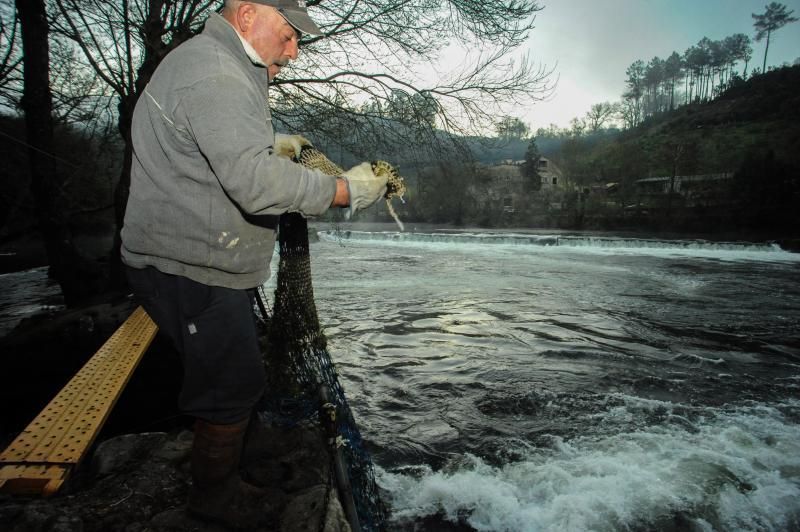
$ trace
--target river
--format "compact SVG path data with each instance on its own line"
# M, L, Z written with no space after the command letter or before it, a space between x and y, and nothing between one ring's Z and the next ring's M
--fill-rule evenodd
M371 443L381 485L393 510L390 529L423 530L432 517L485 531L621 530L800 530L800 257L769 244L498 233L328 232L312 247L315 294L331 351L364 437Z
M392 512L389 530L571 531L654 530L800 530L800 257L771 244L499 232L461 232L325 231L311 249L317 307L347 396L375 462L379 484ZM44 269L4 275L0 326L8 329L30 308L31 298L12 297L9 286L28 287L47 305L57 305L57 287L44 288Z

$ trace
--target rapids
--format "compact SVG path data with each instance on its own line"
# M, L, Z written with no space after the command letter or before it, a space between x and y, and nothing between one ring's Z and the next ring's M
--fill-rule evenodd
M800 255L785 252L774 244L503 233L411 233L321 231L322 242L311 247L318 310L351 405L379 469L379 481L392 508L391 530L797 530L800 526Z

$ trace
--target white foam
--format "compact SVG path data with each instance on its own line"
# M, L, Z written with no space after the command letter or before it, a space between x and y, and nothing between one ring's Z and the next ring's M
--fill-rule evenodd
M322 241L402 246L432 246L457 247L471 250L485 248L487 244L491 244L490 252L495 254L507 248L518 254L520 248L530 248L534 253L573 252L607 255L646 255L667 258L693 257L725 262L747 261L800 262L800 254L785 251L776 243L730 242L715 242L703 240L667 240L612 237L591 237L484 232L476 233L412 233L356 231L319 231L318 235Z
M657 529L679 514L687 516L697 530L795 530L800 524L800 426L785 418L776 407L751 406L725 410L708 410L708 419L695 424L696 430L687 431L678 426L660 426L595 438L588 436L568 441L556 440L552 449L527 449L526 459L496 467L475 456L463 455L438 472L424 466L389 472L380 470L379 483L390 492L394 519L398 522L439 514L454 522L461 518L474 528L481 531L614 530L643 527ZM783 405L798 410L800 401Z

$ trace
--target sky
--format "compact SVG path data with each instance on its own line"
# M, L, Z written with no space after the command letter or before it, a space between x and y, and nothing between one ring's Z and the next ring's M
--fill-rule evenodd
M536 14L535 26L524 49L533 61L554 68L559 80L552 96L546 101L515 107L509 114L518 117L535 131L552 123L566 128L572 118L584 116L594 103L619 101L625 89L625 71L630 64L639 59L647 62L655 56L665 59L674 51L681 54L705 36L715 41L739 32L754 38L752 13L763 13L770 0L540 0L543 10ZM785 26L772 35L767 61L768 67L800 59L800 20ZM752 43L753 57L748 68L761 67L766 40ZM800 0L782 0L789 10L794 10L793 16L800 18Z

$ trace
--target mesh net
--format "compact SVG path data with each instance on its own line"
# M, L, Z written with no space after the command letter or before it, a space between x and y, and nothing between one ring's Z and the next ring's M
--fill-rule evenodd
M381 499L374 475L372 463L338 378L336 369L327 350L327 342L319 323L313 292L307 222L300 214L290 213L281 216L279 228L279 247L280 257L274 303L265 346L265 362L269 379L267 407L278 419L288 424L314 418L326 402L327 406L323 419L333 410L336 415L330 429L335 434L329 434L331 441L335 441L334 450L343 460L356 513L361 530L385 530L386 509ZM314 148L305 148L297 160L303 164L333 175L341 174L342 170ZM403 186L391 189L394 195L405 190ZM343 502L347 512L347 503Z
M378 160L372 163L372 170L377 175L387 175L387 190L384 196L390 206L389 200L395 197L402 199L406 191L405 183L403 179L399 174L396 168L387 162ZM344 173L343 169L331 161L321 152L311 146L304 146L301 151L300 155L297 157L297 161L305 166L319 170L327 174L337 176Z
M384 197L387 209L402 232L405 227L391 204L391 199L396 198L405 203L403 198L406 192L405 182L395 167L384 161L379 160L371 163L373 173L378 176L387 176L387 189ZM343 169L331 161L321 152L311 146L304 146L296 160L305 166L319 170L327 174L338 176L344 173Z

